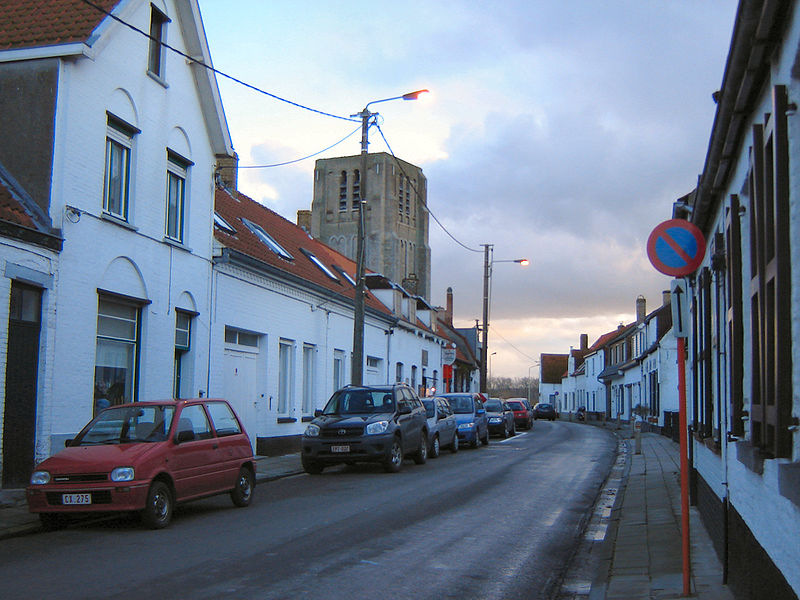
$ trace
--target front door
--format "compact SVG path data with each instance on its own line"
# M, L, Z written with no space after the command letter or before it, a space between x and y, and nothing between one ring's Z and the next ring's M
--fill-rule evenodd
M34 463L37 392L41 306L42 290L12 281L8 335L3 432L3 451L2 482L4 488L24 487L29 479Z
M256 424L256 411L258 395L257 390L257 376L258 354L226 349L224 353L224 388L225 398L235 410L251 440L251 444L255 444L257 431Z

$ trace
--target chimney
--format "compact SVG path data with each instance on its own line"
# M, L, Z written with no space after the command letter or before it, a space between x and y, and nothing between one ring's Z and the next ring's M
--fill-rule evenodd
M636 300L636 323L642 323L646 316L646 301L643 295L639 295Z
M585 333L580 335L580 351L584 351L588 350L588 334L585 334Z
M218 185L231 191L238 191L238 155L234 152L232 156L226 155L216 155L217 162L215 178Z
M309 210L297 210L297 225L302 229L308 234L310 235L311 229L311 220L312 212Z
M412 273L403 278L401 285L404 289L413 295L418 295L419 281L416 274Z
M671 304L671 291L669 290L663 290L662 293L662 306L666 306Z
M452 287L448 287L446 293L446 297L445 322L449 327L453 327L453 291Z

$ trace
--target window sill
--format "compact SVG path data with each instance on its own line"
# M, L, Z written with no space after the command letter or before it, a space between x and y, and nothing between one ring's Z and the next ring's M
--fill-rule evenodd
M277 418L277 422L278 424L289 423L294 423L298 420L297 419L293 417L279 417Z
M745 466L749 470L759 475L763 475L764 456L760 449L754 446L748 441L740 441L736 443L737 456L737 460Z
M185 251L191 253L192 249L184 244L183 242L167 237L162 238L163 243L167 244L171 246Z
M160 76L149 70L147 70L147 75L156 82L167 90L169 88L169 84Z
M127 221L121 218L106 212L102 212L100 219L109 222L134 232L138 231L138 228L133 225Z
M309 416L304 416L301 418L301 422L305 423L307 422L311 422L314 418L314 416L308 415Z

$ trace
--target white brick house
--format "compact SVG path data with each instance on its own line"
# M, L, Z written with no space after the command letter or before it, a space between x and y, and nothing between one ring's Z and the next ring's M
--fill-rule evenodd
M38 389L35 442L37 459L50 454L92 417L96 399L101 403L195 395L206 390L211 300L210 280L214 174L217 157L233 154L214 73L148 38L145 31L194 59L211 65L197 0L103 1L96 3L114 18L78 0L59 0L45 4L12 3L3 15L17 26L0 29L13 37L0 45L0 78L6 86L0 100L2 132L0 161L47 214L64 241L54 279L57 311L43 312L43 329L51 346L39 368L48 387ZM30 165L13 157L27 152L38 158Z

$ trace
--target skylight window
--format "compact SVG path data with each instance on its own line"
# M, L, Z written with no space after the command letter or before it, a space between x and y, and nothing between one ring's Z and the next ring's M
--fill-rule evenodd
M341 267L337 265L333 265L334 269L348 281L352 286L356 287L356 283L353 277L352 277Z
M314 264L326 275L331 279L336 282L340 282L339 278L325 265L321 261L318 257L309 251L301 247L301 251L308 257L310 261Z
M214 212L214 223L216 227L230 235L235 235L236 231L227 221L216 212Z
M261 242L265 244L269 249L282 258L291 261L295 258L276 241L259 225L243 218L243 222L251 232L257 236Z

